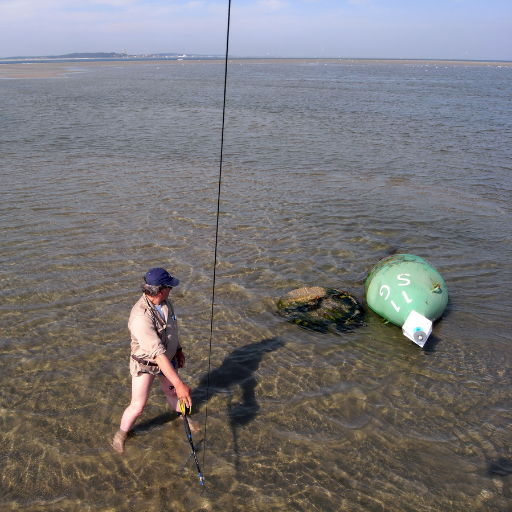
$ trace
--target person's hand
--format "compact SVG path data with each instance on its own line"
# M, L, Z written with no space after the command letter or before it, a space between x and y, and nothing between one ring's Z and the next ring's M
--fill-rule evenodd
M186 407L190 408L192 405L192 401L190 393L191 392L191 388L182 382L180 382L175 388L176 394L178 399L183 401L185 403Z

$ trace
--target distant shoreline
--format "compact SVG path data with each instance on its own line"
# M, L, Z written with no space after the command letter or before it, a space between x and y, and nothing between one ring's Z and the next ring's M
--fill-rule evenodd
M89 68L111 66L119 67L149 65L167 66L209 64L224 64L225 59L172 59L116 60L93 60L75 59L57 62L49 60L44 60L40 62L19 62L13 63L8 60L0 60L0 79L56 78L78 72L84 72ZM477 66L512 67L512 61L474 61L452 60L396 59L339 59L329 58L325 59L305 58L229 58L229 65L258 64L334 64L349 65L386 64L434 66Z

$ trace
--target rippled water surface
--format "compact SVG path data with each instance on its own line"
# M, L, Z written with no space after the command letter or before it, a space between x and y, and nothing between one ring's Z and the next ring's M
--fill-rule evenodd
M208 403L206 397L224 70L221 64L188 63L91 66L60 79L0 80L1 233L0 310L2 376L0 390L0 507L15 510L228 510L365 511L508 510L512 505L510 297L512 117L512 68L493 66L386 65L231 63L229 70L217 272ZM451 298L424 351L405 338L399 329L367 310L366 325L342 336L304 331L275 315L275 300L295 287L319 285L348 290L364 301L363 279L379 259L395 251L415 254L429 260L443 276ZM185 432L169 412L156 385L122 457L108 447L130 395L128 314L137 297L141 276L153 266L164 266L183 281L172 293L188 362L182 376L194 389L196 418L204 425L194 437L207 483L201 490Z

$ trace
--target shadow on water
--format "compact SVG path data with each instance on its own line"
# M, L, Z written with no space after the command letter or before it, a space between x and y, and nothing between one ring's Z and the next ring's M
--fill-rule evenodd
M142 435L147 433L153 429L153 428L161 426L172 421L177 418L177 414L174 412L168 412L155 417L145 421L138 424L133 428L133 435Z
M238 435L237 428L245 425L255 418L259 409L259 405L256 399L255 390L257 383L254 375L260 364L264 354L274 351L283 346L285 341L275 337L262 340L236 349L227 356L219 367L203 377L192 395L194 405L198 408L217 393L224 392L229 392L228 414L233 437L233 448L235 455L235 467L238 474L239 460ZM239 385L242 389L242 401L238 403L232 403L231 389Z
M264 339L259 342L250 344L236 349L227 356L219 367L203 377L192 395L194 407L200 408L205 402L219 392L229 391L234 386L240 386L242 390L242 403L229 405L229 418L232 426L242 426L254 419L259 408L255 395L255 389L257 382L254 375L260 364L264 354L274 351L283 346L285 341L275 338Z
M262 361L263 355L276 350L284 345L284 341L278 338L273 337L238 348L227 355L221 365L203 377L196 388L192 391L193 406L196 411L210 399L218 393L222 392L230 394L230 400L228 406L228 414L233 435L235 454L238 454L238 447L237 428L245 425L255 418L259 409L259 405L256 399L255 390L257 383L254 375ZM172 421L176 418L175 412L169 412L138 424L133 430L134 435L142 435L154 428ZM238 403L232 403L231 398L231 389L238 386L242 389L242 401Z
M512 459L501 457L497 460L493 461L489 461L487 465L487 471L489 476L508 476L512 475Z
M437 336L433 334L431 335L430 335L425 344L423 347L424 352L429 353L434 353L436 350L437 345L443 341L442 339Z

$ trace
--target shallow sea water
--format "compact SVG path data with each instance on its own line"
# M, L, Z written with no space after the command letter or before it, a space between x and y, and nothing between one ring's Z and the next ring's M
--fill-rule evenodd
M512 505L510 298L512 117L512 67L358 64L229 64L218 259L208 400L206 396L224 70L221 64L186 63L88 67L60 79L0 80L1 231L0 250L0 357L3 364L0 391L0 506L5 510L209 510L380 511L509 510ZM297 286L324 286L347 290L364 301L363 279L379 259L395 251L415 254L429 260L443 276L451 298L424 351L367 309L366 325L341 336L305 331L276 315L275 300ZM108 447L130 395L128 314L137 297L142 274L155 265L167 268L182 281L172 293L188 363L181 377L194 388L195 416L204 427L194 438L207 485L201 489L185 432L167 408L157 384L122 457Z

